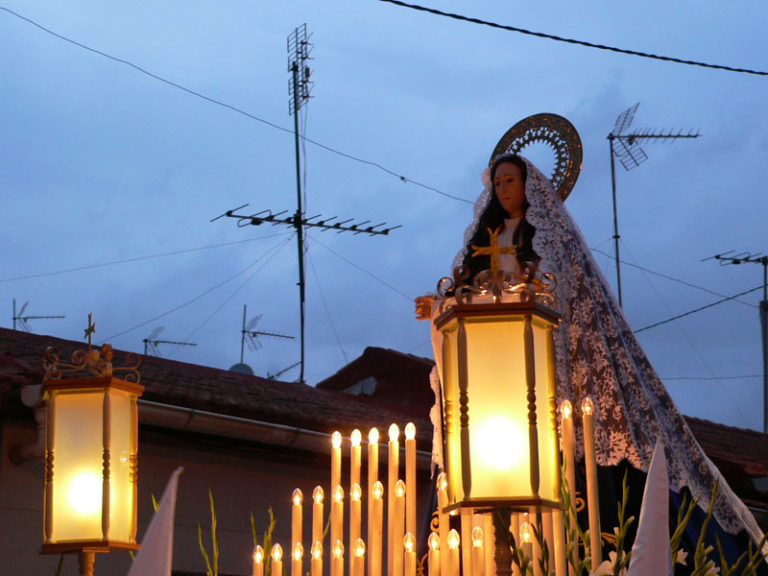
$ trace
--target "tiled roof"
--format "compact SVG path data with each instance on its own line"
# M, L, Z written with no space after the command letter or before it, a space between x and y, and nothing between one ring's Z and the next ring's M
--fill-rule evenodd
M768 477L768 435L757 431L728 426L707 420L691 417L686 417L687 422L694 436L704 449L708 457L715 461L719 460L738 465L751 477Z
M377 426L384 432L394 421L402 426L410 420L416 424L420 449L429 450L431 445L431 425L426 411L420 418L391 406L385 407L374 399L314 388L305 384L268 380L261 377L143 355L140 367L141 383L146 387L142 398L147 400L323 432L340 431L346 436L356 427L365 433L369 427ZM22 385L40 383L42 379L42 363L46 347L51 346L59 347L61 359L68 359L73 351L88 346L83 343L0 328L0 409L6 410L19 409L20 403L18 391ZM116 350L113 363L117 366L123 362L127 353Z

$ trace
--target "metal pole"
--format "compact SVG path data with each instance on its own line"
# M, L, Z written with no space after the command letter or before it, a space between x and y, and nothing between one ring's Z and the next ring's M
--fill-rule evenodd
M13 302L13 329L15 332L16 328L16 316L17 318L16 309L16 300L14 297Z
M613 237L614 241L616 273L617 277L617 293L620 306L622 306L622 295L621 284L620 267L619 240L617 210L616 192L615 169L614 152L613 143L615 136L611 134L608 136L610 148L611 170L612 193L614 233Z
M243 317L243 321L241 335L241 351L240 362L242 365L244 358L244 346L246 327L246 313L247 305L244 304Z
M760 315L762 339L763 378L763 432L768 434L768 300L762 300L760 303Z
M292 84L293 100L296 167L297 195L297 209L294 219L294 226L297 232L299 271L300 315L300 346L301 350L300 365L300 382L304 384L305 352L305 295L304 262L303 217L302 204L300 158L299 131L299 113L298 64L295 60L292 65Z

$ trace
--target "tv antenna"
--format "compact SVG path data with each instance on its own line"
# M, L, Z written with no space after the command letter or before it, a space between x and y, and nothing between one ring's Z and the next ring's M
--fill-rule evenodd
M144 356L149 355L157 357L163 357L157 345L164 344L170 344L178 346L197 346L196 343L185 342L165 340L157 339L157 337L166 327L160 326L155 328L149 336L143 340L144 346Z
M768 434L768 256L746 252L734 254L732 250L727 252L715 255L704 260L714 259L718 260L721 266L747 264L759 264L763 266L763 297L760 303L759 307L761 331L763 369L763 432Z
M267 375L267 379L269 380L273 380L280 376L284 373L294 368L300 364L300 362L296 362L292 364L274 374L268 373Z
M629 171L637 167L648 159L647 153L639 146L641 141L664 142L679 139L699 138L699 131L681 131L644 129L629 131L639 104L639 102L620 114L617 118L613 130L607 137L609 141L610 151L613 212L615 261L617 280L617 291L620 307L622 303L622 298L619 247L619 238L616 193L615 162L613 158L618 158L625 170Z
M290 336L277 333L255 330L258 323L264 315L260 314L250 319L246 326L247 306L243 305L243 323L241 333L241 351L240 362L242 365L244 358L244 349L246 341L250 350L255 351L261 348L261 343L258 339L258 336L264 336L294 340L295 336Z
M304 383L305 357L305 285L304 262L305 249L304 228L318 228L322 231L350 232L373 236L384 235L401 226L386 227L386 223L372 224L370 220L355 223L355 219L337 220L336 216L326 218L319 215L307 217L302 206L301 161L299 122L299 111L311 97L311 89L314 84L310 79L311 71L308 65L312 48L305 23L295 29L287 38L289 82L289 112L294 118L294 132L297 202L297 209L293 215L288 215L288 210L274 213L269 209L249 214L237 214L238 211L249 205L245 204L212 219L211 222L223 217L237 218L238 227L264 224L287 225L296 229L298 257L300 320L300 382Z
M13 324L13 330L17 330L17 324L19 329L26 332L31 333L31 329L28 323L29 320L50 319L64 319L66 315L24 315L26 309L29 304L29 301L25 302L17 313L16 304L16 299L13 299L13 314L12 318Z

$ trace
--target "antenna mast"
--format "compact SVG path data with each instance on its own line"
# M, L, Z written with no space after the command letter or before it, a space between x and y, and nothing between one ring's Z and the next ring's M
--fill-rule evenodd
M163 340L157 339L157 336L165 329L163 326L159 326L153 330L153 331L148 337L143 340L144 346L144 355L150 355L158 357L163 357L158 347L159 344L171 344L179 346L197 346L197 343Z
M622 303L622 298L619 251L619 240L616 193L615 163L613 157L618 157L626 171L630 171L648 159L647 155L637 142L643 140L665 142L671 140L687 138L698 138L701 134L691 131L685 132L664 130L642 129L638 131L626 132L632 124L639 102L618 115L613 131L606 137L609 141L610 151L613 212L615 261L617 280L617 291L620 307ZM614 146L615 141L619 146Z
M721 266L730 265L738 265L744 263L762 264L763 268L763 296L759 307L761 331L763 370L763 433L768 433L768 256L746 252L738 254L732 254L732 250L725 253L715 255L711 258L718 260Z
M13 324L13 330L17 330L17 322L20 329L26 332L31 332L31 329L28 324L28 320L49 319L64 319L66 315L23 315L30 301L25 302L17 314L16 305L16 299L13 299L13 314L12 318Z

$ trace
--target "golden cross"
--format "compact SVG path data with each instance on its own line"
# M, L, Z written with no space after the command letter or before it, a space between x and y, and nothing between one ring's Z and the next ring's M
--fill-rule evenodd
M85 338L88 338L89 348L91 347L91 338L95 331L95 323L93 323L92 318L93 314L89 312L88 319L88 328L84 330L85 334Z
M470 257L486 255L490 255L491 273L492 280L495 284L498 280L499 268L499 254L506 254L517 255L517 245L507 246L498 246L498 238L501 228L492 231L489 227L488 229L490 242L488 247L479 247L472 245L471 247L474 251Z

